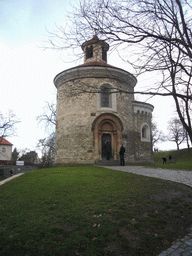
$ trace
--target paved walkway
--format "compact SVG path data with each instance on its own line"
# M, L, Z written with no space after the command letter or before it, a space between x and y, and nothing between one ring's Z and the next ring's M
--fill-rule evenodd
M132 173L136 174L141 175L158 178L172 181L185 184L192 187L192 171L170 170L158 168L156 169L143 167L141 166L103 166L103 167L116 170ZM192 256L192 229L191 227L191 231L188 235L181 239L174 242L170 248L165 251L164 251L157 256Z
M24 174L25 173L20 173L15 175L14 175L1 181L0 182L0 186L9 181L20 176Z

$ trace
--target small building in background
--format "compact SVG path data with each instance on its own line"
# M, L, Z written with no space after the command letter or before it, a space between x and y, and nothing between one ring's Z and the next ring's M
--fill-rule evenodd
M0 137L0 165L8 164L11 160L12 154L12 148L13 144L8 141L4 138Z

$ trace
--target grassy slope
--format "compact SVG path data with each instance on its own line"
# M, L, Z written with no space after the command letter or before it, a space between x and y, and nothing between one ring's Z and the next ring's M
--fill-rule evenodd
M0 174L0 181L4 180L5 179L6 179L4 176Z
M184 149L177 151L169 151L154 153L155 166L157 167L174 169L187 170L192 170L192 148L190 149ZM176 163L170 164L169 163L169 155L172 155L172 158L177 160ZM162 157L166 157L167 159L168 164L164 165L162 163Z
M95 256L102 255L156 255L171 245L174 240L185 235L192 224L192 189L183 185L161 180L107 169L93 166L82 166L80 167L66 167L37 170L25 174L7 183L0 187L0 255L6 256L57 255L67 256L80 255Z

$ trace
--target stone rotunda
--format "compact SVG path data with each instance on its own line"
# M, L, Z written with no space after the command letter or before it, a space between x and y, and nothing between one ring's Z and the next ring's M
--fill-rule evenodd
M71 68L60 73L55 77L54 82L57 89L57 114L56 137L56 148L55 165L70 164L89 164L96 163L105 159L104 147L107 140L111 145L111 161L119 160L119 150L122 142L126 150L125 157L126 164L131 163L149 163L153 162L152 144L151 137L151 122L153 106L150 104L134 100L134 88L137 82L136 78L128 72L122 69L107 64L107 53L109 46L105 41L101 40L95 35L92 39L82 44L82 49L84 53L84 64ZM78 90L83 87L96 89L99 93L82 93L77 96L73 96L69 97L69 89L73 91ZM119 93L115 92L117 88L123 90L129 91L131 94Z

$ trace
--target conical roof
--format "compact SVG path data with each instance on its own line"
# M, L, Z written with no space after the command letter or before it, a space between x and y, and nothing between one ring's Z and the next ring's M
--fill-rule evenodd
M90 45L97 44L98 44L102 45L106 50L107 52L109 48L109 44L104 41L105 40L100 40L96 34L95 34L92 39L89 40L84 42L81 47L82 47L83 52L85 48L86 47Z

